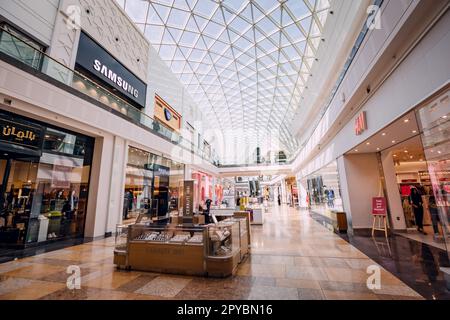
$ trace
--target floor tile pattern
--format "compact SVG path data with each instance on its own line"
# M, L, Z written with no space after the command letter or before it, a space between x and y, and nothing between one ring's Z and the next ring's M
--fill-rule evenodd
M43 299L47 300L62 299L68 300L91 299L147 299L151 300L158 299L225 299L238 300L243 299L284 300L357 299L367 300L424 299L420 295L353 246L311 218L307 212L295 210L284 206L280 207L274 206L266 216L264 226L252 226L252 254L241 263L235 276L224 279L220 279L117 270L113 263L114 238L108 238L0 264L0 299ZM381 289L369 290L366 283L369 276L367 266L378 265L381 271ZM66 269L72 265L79 266L81 271L81 289L68 289L66 283L69 276Z

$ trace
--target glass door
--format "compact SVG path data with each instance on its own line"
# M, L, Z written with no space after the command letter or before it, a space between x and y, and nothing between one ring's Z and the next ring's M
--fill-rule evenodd
M1 213L0 214L0 244L10 246L19 246L24 244L26 239L36 187L36 181L38 164L38 160L33 158L15 159L9 158L0 160L1 187L0 202Z
M430 202L430 207L432 210L432 220L434 228L442 235L445 240L447 250L450 254L450 169L450 90L447 89L444 93L426 105L418 109L417 113L422 132L421 138L424 146L426 159L428 164L429 178L431 182L433 191L433 196Z

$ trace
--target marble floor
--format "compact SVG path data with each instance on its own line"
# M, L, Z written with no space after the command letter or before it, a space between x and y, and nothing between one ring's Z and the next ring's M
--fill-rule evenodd
M113 264L113 237L0 264L0 300L13 299L75 300L82 299L209 299L239 299L282 300L350 299L367 300L424 299L419 294L346 241L312 219L306 211L299 211L286 206L280 207L274 206L266 216L264 226L252 226L252 254L239 266L235 276L224 279L219 279L117 270ZM68 278L67 267L73 265L79 266L81 271L81 289L69 290L65 284ZM370 266L379 266L381 276L381 289L368 290L366 282L369 275L366 270Z

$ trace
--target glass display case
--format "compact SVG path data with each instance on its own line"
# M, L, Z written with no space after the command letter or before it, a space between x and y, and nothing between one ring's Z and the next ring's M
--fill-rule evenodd
M114 253L114 264L115 264L120 268L126 268L127 264L127 259L128 237L128 225L117 225L116 228L115 240Z
M223 277L232 275L241 260L241 247L240 232L248 229L244 219L232 219L204 226L165 225L135 224L117 227L114 260L116 265L132 270L193 275L206 275Z
M145 225L136 224L128 226L128 243L127 262L129 268L134 270L167 273L195 275L203 275L206 273L204 263L207 239L205 227L190 227L179 225Z
M146 225L136 224L134 225L130 225L129 236L130 242L135 242L140 243L144 242L149 243L170 244L174 244L203 246L204 244L205 227L186 227L179 225L167 225L163 226L153 225Z
M212 225L208 225L209 244L208 249L208 256L217 257L225 257L233 255L239 248L239 223L230 219Z

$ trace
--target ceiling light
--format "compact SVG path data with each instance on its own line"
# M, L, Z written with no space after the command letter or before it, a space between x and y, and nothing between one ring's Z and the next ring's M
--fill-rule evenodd
M380 149L381 148L377 147L377 151L380 151Z
M356 152L358 152L358 149L353 150Z
M408 123L410 120L409 119L405 119L404 122L404 123Z
M412 132L413 134L417 133L417 130L413 130Z
M438 150L438 154L441 154L443 152L439 151Z
M368 142L367 141L366 145L370 145L372 143Z
M447 119L447 117L449 116L445 115L441 118L446 119Z
M394 140L392 140L392 143L395 144L397 142Z
M386 136L386 133L382 133L382 136Z
M404 150L404 153L408 153L408 150Z
M397 155L395 154L392 156L397 157Z
M411 154L410 159L413 159L413 156Z

